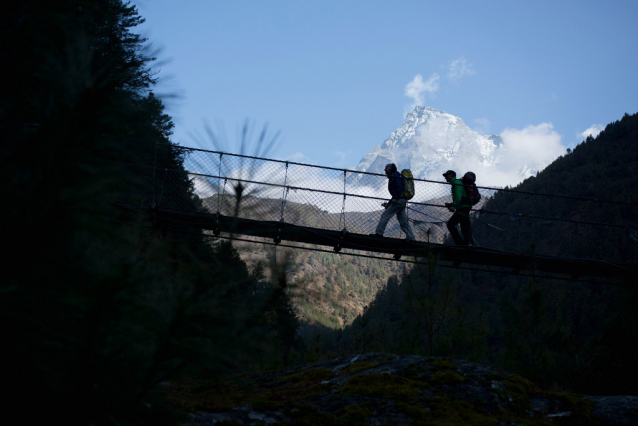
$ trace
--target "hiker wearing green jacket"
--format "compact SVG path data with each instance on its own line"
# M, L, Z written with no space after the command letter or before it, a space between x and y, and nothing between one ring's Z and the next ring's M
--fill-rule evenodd
M470 216L471 204L462 204L461 201L466 195L464 185L460 180L456 178L456 174L453 170L449 170L442 174L447 182L451 184L452 203L444 203L448 210L454 213L447 222L448 229L456 245L472 245L472 239L470 223ZM460 224L462 236L458 232L457 225Z

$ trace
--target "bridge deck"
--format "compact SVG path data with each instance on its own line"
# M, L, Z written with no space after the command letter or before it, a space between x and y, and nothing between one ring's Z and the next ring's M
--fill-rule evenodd
M155 209L143 209L144 213L159 221L178 222L195 228L213 231L217 236L221 233L231 233L270 239L275 242L286 241L330 247L337 252L346 249L391 254L396 259L414 256L421 258L434 255L438 261L455 266L466 265L475 265L495 267L510 273L535 272L544 272L558 277L575 279L586 276L590 277L619 278L626 276L638 277L638 265L627 265L580 259L568 259L545 256L534 256L507 252L481 247L450 246L419 241L408 244L402 239L381 237L351 233L346 231L335 231L288 224L283 222L253 220L206 213L193 213L161 208ZM118 203L120 207L139 211L139 207L129 204Z
M404 240L351 233L344 231L325 230L273 221L263 221L212 214L186 212L162 208L147 209L143 212L159 220L177 221L197 229L213 231L217 235L221 233L231 233L266 238L275 242L286 241L332 247L336 252L345 249L391 254L396 259L410 256L423 257L434 255L441 262L455 266L466 265L477 265L495 267L510 273L533 272L542 272L574 279L585 276L596 277L619 277L627 276L638 277L638 265L617 264L588 260L526 255L506 252L480 247L450 246L424 242L413 242L408 245ZM118 204L128 209L140 210L138 206Z

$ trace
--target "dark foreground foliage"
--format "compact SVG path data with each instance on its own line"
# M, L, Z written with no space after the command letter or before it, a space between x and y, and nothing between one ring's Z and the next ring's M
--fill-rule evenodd
M2 283L0 287L0 365L4 394L5 416L17 415L25 425L41 419L65 419L65 423L121 424L151 421L156 412L148 407L156 384L169 378L194 376L215 377L232 372L286 365L299 349L295 335L297 322L285 289L286 277L275 273L271 284L257 271L250 273L231 244L213 244L176 223L166 227L117 207L114 202L125 198L146 205L161 201L156 175L148 173L149 167L183 170L182 160L169 139L173 125L161 102L150 91L156 80L142 38L130 31L142 21L134 6L118 0L9 1L3 3L0 21L3 66L6 84L0 99L1 163ZM199 209L199 199L194 196L186 174L162 195L177 197ZM139 165L137 169L121 166L132 163Z

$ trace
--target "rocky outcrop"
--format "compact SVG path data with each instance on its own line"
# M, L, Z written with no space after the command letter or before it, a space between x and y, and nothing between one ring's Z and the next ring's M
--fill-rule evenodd
M519 376L470 362L423 356L399 356L373 353L350 357L344 357L272 373L234 378L223 383L172 384L166 392L169 402L191 412L187 426L199 426L219 424L239 424L380 425L384 424L445 425L635 425L636 397L587 397L567 393L542 391L529 381Z
M630 395L622 395L618 396L586 396L585 398L595 402L592 412L592 416L601 420L601 423L616 426L638 426L638 396Z

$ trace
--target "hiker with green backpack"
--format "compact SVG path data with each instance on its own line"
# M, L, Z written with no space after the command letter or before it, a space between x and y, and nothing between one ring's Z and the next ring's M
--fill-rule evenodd
M406 235L406 241L410 242L415 240L414 235L409 223L406 211L407 200L414 196L414 183L412 174L410 170L406 169L399 173L395 164L391 163L386 165L384 171L389 180L388 183L388 189L392 198L388 203L383 203L385 210L382 214L375 233L370 235L382 237L388 222L392 216L396 215L397 219L402 230Z
M451 184L452 203L444 203L448 210L454 213L447 222L447 227L456 245L461 245L472 246L472 237L470 219L470 213L472 206L479 202L481 197L475 184L476 175L472 172L468 172L463 176L462 180L456 179L456 174L453 170L449 170L442 174L447 182ZM456 228L459 223L463 237Z

